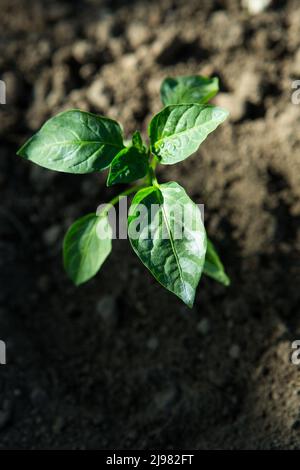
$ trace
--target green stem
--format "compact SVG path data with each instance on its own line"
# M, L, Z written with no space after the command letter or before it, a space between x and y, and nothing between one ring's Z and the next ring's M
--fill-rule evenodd
M159 186L155 173L154 169L150 166L149 169L148 176L149 174L150 185L155 186Z
M157 165L159 162L158 158L155 156L154 155L151 163L151 166L153 170L154 172L156 168L157 166Z
M129 188L118 195L116 196L107 203L98 215L102 217L107 215L111 207L112 206L116 205L122 198L134 193L138 191L143 188L147 187L147 185L143 184L145 185L137 185Z
M149 151L149 157L150 159L152 155L152 159L150 163L149 162L149 167L147 177L148 175L148 181L149 185L156 186L158 186L158 182L155 174L155 170L158 163L158 159L152 154L150 150Z
M117 204L120 200L120 199L136 192L145 187L147 186L145 185L137 185L132 187L131 187L126 190L113 198L112 200L108 202L109 205L113 205Z

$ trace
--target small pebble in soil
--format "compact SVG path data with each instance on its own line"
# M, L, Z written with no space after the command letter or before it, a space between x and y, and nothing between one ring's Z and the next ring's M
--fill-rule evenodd
M234 344L233 344L229 350L229 356L233 359L238 359L240 355L240 347L238 345Z
M230 114L230 120L233 122L237 122L241 120L245 116L246 110L246 104L244 100L237 96L233 93L219 93L215 100L215 102L218 106L226 108Z
M104 110L108 109L110 105L111 97L107 90L106 91L105 85L102 79L100 78L96 78L91 84L87 90L86 95L89 101L92 105L98 109Z
M127 37L132 48L136 49L146 42L150 39L152 34L151 30L146 24L134 21L129 24L127 31Z
M116 313L116 299L114 296L110 295L105 295L97 302L96 306L96 310L98 314L102 319L103 321L108 322L112 321L112 320Z
M79 73L80 77L84 80L88 80L94 76L96 72L97 68L95 64L91 63L86 63L88 64L84 64L81 68L80 66Z
M158 348L159 342L157 337L154 336L150 338L149 339L147 342L147 348L152 351L154 351Z
M97 59L97 55L98 53L96 48L91 42L84 40L78 40L73 46L72 50L73 56L78 63L83 64L94 61Z
M54 245L57 240L58 240L60 232L60 226L58 225L53 225L44 231L43 236L44 241L46 244L47 245Z
M210 323L208 319L207 318L203 318L197 325L197 331L203 335L207 335L209 333L210 329Z

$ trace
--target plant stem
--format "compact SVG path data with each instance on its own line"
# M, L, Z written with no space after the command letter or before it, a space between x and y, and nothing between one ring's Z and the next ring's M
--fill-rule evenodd
M158 182L153 168L150 165L148 174L149 176L150 184L153 186L158 186Z
M153 158L151 162L151 166L153 170L154 172L156 168L156 167L159 162L159 161L156 156L153 156Z
M149 157L150 159L152 155L152 159L150 163L149 162L148 177L149 185L156 186L158 186L158 182L155 174L155 170L158 163L158 159L152 154L150 150L149 151Z
M137 185L132 187L131 187L121 193L113 198L112 200L108 202L109 205L113 205L117 204L120 200L122 198L134 193L143 188L147 186L145 185Z
M146 187L147 187L146 183L141 185L136 185L127 189L113 198L107 203L105 205L102 209L100 213L96 212L99 217L103 217L107 215L111 207L112 206L116 205L122 198L134 193Z

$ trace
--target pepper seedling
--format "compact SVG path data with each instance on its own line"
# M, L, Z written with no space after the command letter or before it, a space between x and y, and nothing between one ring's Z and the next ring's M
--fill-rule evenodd
M134 132L130 142L124 142L122 129L118 122L109 118L78 110L68 110L49 119L36 134L19 149L18 155L47 169L76 174L84 174L109 169L107 185L128 184L132 185L117 196L99 212L89 214L77 220L70 228L65 237L63 247L64 266L69 276L76 285L82 284L95 275L111 252L113 233L109 221L109 207L116 205L122 197L135 193L128 215L128 235L133 249L143 263L164 287L175 294L191 308L193 304L197 286L203 273L225 285L230 283L219 257L211 241L207 238L200 211L178 182L158 183L155 173L157 164L170 165L183 161L195 152L206 138L228 115L227 110L207 103L218 91L218 79L198 76L185 76L174 78L167 78L163 81L160 94L164 108L152 118L148 128L149 146L144 143L139 131ZM142 178L141 184L131 184ZM189 216L182 219L182 213Z

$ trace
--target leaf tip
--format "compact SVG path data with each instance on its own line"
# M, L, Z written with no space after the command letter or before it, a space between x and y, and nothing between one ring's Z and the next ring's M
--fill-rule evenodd
M79 279L74 279L73 277L73 279L70 277L71 280L76 287L78 287L85 283L87 281Z
M195 299L195 290L190 296L189 293L186 292L181 298L181 299L185 304L185 305L191 309L193 308Z
M88 281L88 279L84 279L79 277L79 276L74 275L74 273L71 273L70 270L69 271L66 265L64 266L66 274L69 279L75 287L79 287L80 286Z
M16 151L16 155L23 157L26 157L26 152L24 151L25 149L26 143L24 144Z

